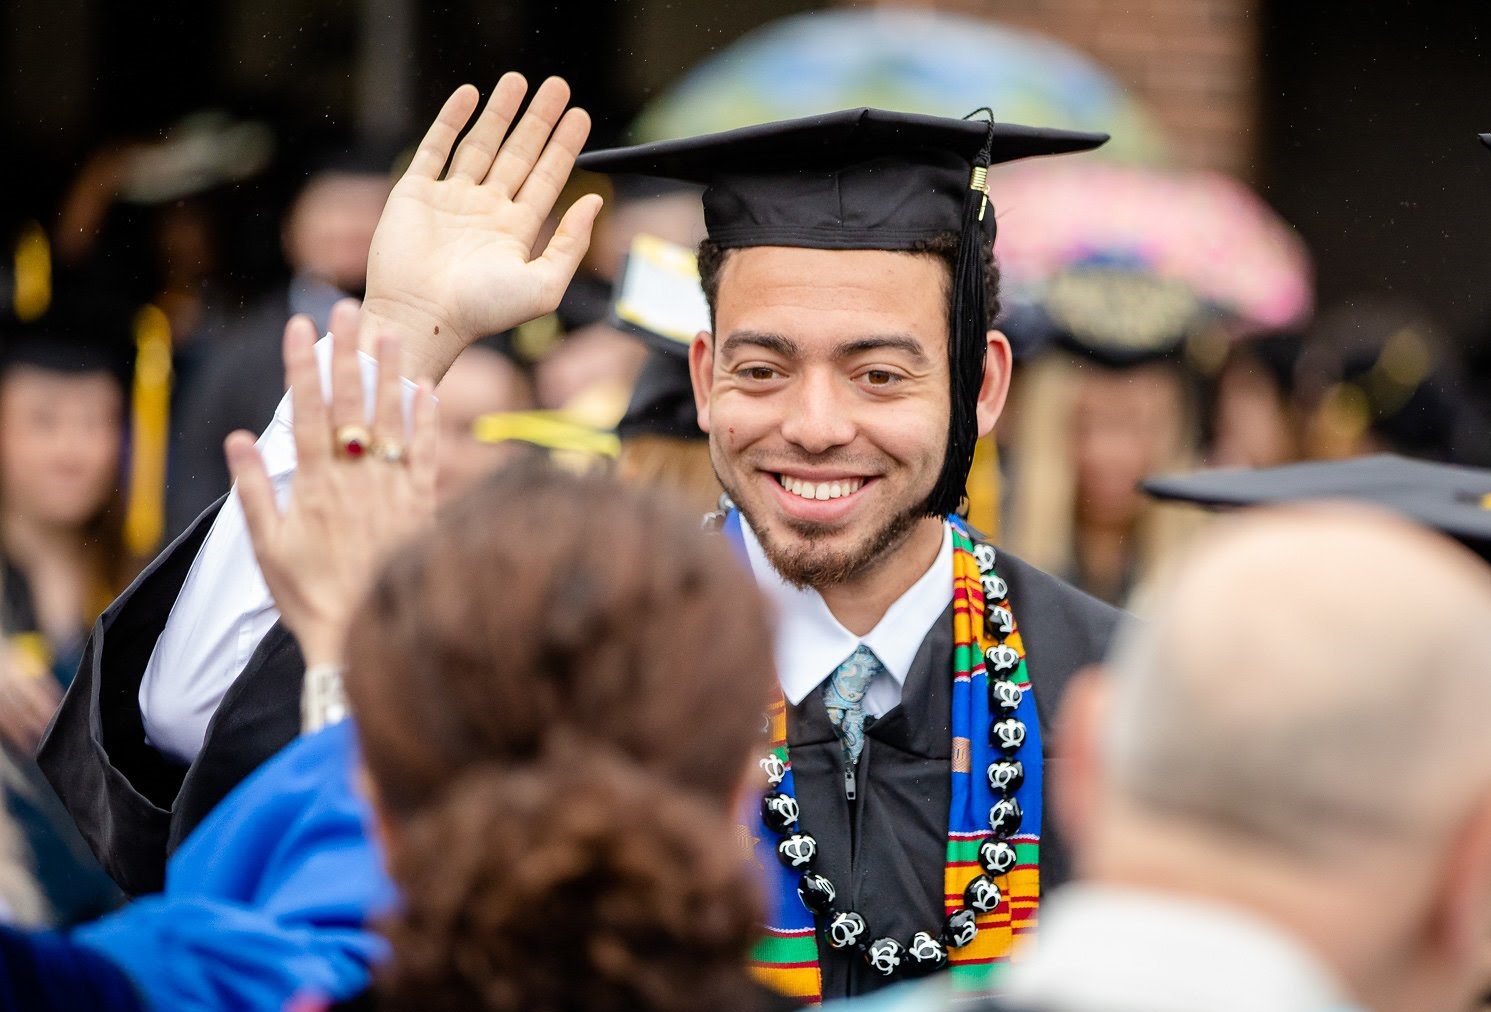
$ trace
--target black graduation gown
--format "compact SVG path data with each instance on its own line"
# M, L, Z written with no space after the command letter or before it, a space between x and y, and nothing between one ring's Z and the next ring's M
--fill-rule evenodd
M788 712L787 732L802 826L819 841L818 868L838 887L841 907L863 913L873 934L905 940L918 931L941 928L949 794L952 646L951 605L923 640L906 680L901 704L877 720L866 720L866 741L858 764L855 802L845 799L841 747L816 689ZM1043 742L1053 741L1053 722L1073 673L1102 659L1122 612L1001 551L997 570L1009 585L1009 599L1024 641ZM857 956L830 949L818 924L824 1000L866 993L885 981ZM1070 860L1047 804L1041 843L1041 886L1044 894L1070 877ZM1061 773L1059 762L1045 762L1046 795Z
M278 624L263 638L210 721L201 752L189 768L159 752L147 743L137 697L146 665L198 551L226 496L222 497L166 549L96 621L77 674L40 747L37 760L105 870L131 895L161 890L167 857L228 792L299 733L303 660L294 638Z

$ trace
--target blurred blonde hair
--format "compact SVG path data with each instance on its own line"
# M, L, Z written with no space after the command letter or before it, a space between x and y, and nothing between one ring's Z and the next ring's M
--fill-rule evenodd
M1011 443L1013 466L1006 505L1005 544L1026 561L1050 573L1071 573L1075 567L1077 469L1073 458L1071 430L1081 372L1080 364L1068 354L1052 353L1017 369L1016 414ZM1204 518L1192 507L1150 503L1141 509L1134 534L1135 588L1141 587L1193 534ZM1183 395L1181 422L1159 468L1162 472L1194 470L1198 457L1194 405Z
M714 473L707 441L682 439L665 435L644 434L623 438L617 465L617 478L630 485L650 487L664 491L681 510L702 515L716 509L722 491Z

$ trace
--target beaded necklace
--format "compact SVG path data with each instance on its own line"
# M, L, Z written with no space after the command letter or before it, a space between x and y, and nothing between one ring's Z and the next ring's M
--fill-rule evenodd
M769 752L759 761L766 781L755 845L762 867L775 870L769 926L751 956L757 977L780 992L809 1003L821 1000L819 928L830 950L861 958L883 978L914 976L951 966L956 989L981 992L990 986L993 968L1005 961L1015 936L1034 926L1039 890L1038 874L1042 768L1038 726L1021 640L1008 599L1008 585L996 571L997 551L987 543L974 545L961 521L951 517L954 578L951 797L945 869L945 921L935 929L920 931L905 940L876 935L863 915L838 903L838 888L815 868L818 842L800 823L786 738L786 703L779 696L768 709ZM728 535L740 545L739 515L731 512L723 524Z

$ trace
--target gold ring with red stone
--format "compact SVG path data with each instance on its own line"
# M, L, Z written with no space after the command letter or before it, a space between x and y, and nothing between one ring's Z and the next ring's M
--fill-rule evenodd
M358 424L347 424L336 427L333 437L337 455L345 459L360 459L368 453L372 440L370 431L366 426Z

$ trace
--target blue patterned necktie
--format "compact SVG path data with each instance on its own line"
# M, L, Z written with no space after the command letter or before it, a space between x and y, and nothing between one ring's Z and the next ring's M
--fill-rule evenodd
M825 685L823 697L829 718L841 741L847 770L857 762L864 745L864 713L863 700L869 686L876 674L884 670L882 663L868 647L860 644L849 658L839 665Z

